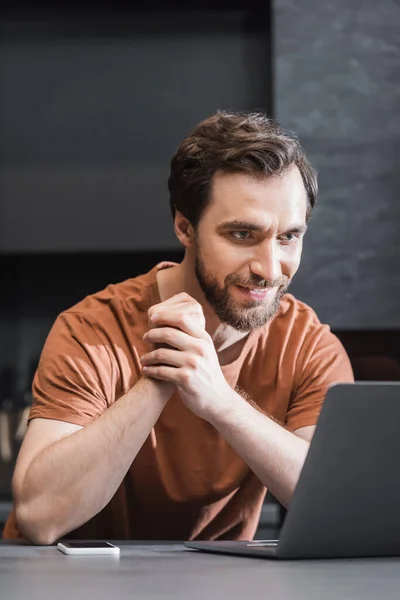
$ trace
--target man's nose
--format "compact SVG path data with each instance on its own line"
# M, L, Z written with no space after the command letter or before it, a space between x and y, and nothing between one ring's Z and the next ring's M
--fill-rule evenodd
M278 252L274 244L270 243L267 247L264 247L262 253L255 257L251 263L250 268L253 274L271 283L277 279L282 278L282 270Z

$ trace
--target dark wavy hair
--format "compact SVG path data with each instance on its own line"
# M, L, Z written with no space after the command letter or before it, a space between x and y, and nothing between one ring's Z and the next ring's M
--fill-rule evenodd
M309 219L317 198L318 185L316 172L307 160L304 150L296 135L281 128L276 121L259 112L233 112L219 111L213 115L199 123L187 137L182 140L172 158L168 185L172 215L178 210L196 227L204 210L210 201L210 189L213 176L217 171L248 174L259 179L281 174L291 167L296 165L300 171L308 197L307 220Z

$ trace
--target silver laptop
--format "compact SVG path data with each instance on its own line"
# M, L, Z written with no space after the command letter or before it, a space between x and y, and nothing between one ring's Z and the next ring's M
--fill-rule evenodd
M186 547L209 552L280 559L334 558L400 556L400 382L357 382L353 384L337 384L330 387L323 405L312 442L278 540L186 542Z

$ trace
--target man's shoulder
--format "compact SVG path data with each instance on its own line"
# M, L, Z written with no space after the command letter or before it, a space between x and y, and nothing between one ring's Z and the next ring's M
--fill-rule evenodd
M109 319L128 321L130 325L134 325L136 319L147 314L148 308L158 301L158 292L156 276L158 270L172 265L174 263L163 262L156 265L148 272L119 282L110 284L102 290L90 294L60 314L58 319L65 320L78 319L94 325L98 324L105 325Z
M287 293L283 297L280 304L280 307L272 322L276 326L282 326L286 328L291 327L297 328L320 327L325 327L319 319L314 309L291 294Z
M142 306L148 296L148 291L149 284L147 274L124 280L120 282L108 284L104 289L90 294L71 307L64 311L65 314L75 314L79 313L80 315L93 318L98 315L108 312L117 304L129 308L133 310Z
M329 325L320 321L315 310L304 302L296 298L291 294L285 294L281 301L280 308L275 316L263 329L254 350L261 358L267 354L270 361L275 355L281 366L285 360L291 365L301 364L306 365L309 359L317 354L321 364L325 364L331 357L346 356L345 351L339 339L331 330Z
M302 301L287 293L281 300L280 306L278 311L271 321L264 327L259 338L259 348L261 341L261 346L266 348L273 344L274 348L279 352L283 350L296 353L309 344L314 345L320 342L330 342L331 337L336 337L331 333L329 325L322 323L318 317L314 309Z

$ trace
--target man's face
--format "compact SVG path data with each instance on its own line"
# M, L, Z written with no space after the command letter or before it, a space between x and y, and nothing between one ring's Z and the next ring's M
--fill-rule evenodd
M196 231L194 263L196 276L206 299L221 321L240 331L246 332L262 326L277 312L280 302L299 266L306 223L307 196L299 170L294 167L281 176L275 176L261 181L245 174L236 173L232 174L219 172L213 177L210 203L203 213Z

